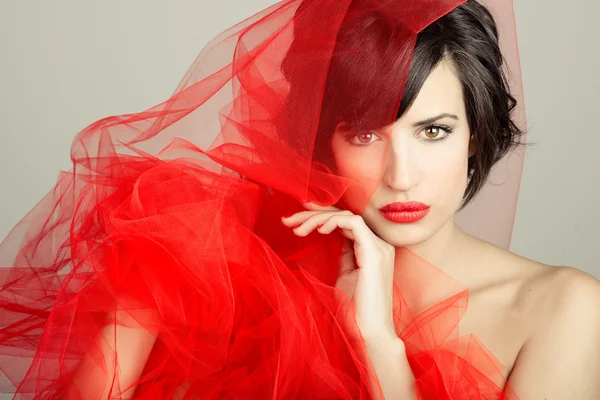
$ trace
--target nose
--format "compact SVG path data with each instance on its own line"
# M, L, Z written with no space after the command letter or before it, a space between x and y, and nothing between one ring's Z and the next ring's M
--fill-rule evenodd
M388 146L386 150L386 157L384 165L383 181L387 186L396 191L407 191L416 185L418 180L418 167L416 164L417 159L414 148L411 148L410 140L403 135L397 135L388 142Z

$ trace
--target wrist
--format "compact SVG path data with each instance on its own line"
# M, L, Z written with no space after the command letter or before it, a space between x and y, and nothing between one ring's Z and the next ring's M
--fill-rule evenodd
M373 337L365 338L364 340L366 349L371 353L380 353L388 355L401 355L405 354L405 347L404 343L398 336L394 334L395 335L385 335Z
M415 377L407 358L405 344L400 338L395 336L380 337L371 339L365 342L365 353L369 360L368 364L376 376L379 383L374 385L375 399L416 399L415 384ZM384 396L377 396L378 393Z
M388 348L400 350L400 349L404 350L404 344L402 340L398 337L394 328L386 329L374 329L364 330L359 327L360 336L364 342L367 347L380 348Z

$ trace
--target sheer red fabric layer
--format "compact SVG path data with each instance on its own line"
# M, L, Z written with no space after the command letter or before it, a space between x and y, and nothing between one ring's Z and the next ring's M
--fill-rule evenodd
M365 399L373 397L372 377L360 340L353 339L344 322L352 310L347 298L334 287L344 238L337 233L299 238L279 222L281 217L301 210L304 201L343 207L348 193L352 193L352 210L359 214L379 182L358 183L336 173L334 160L321 145L323 132L329 130L323 105L335 101L336 112L364 115L364 123L388 124L394 120L407 79L417 33L464 1L305 0L285 1L267 9L219 35L203 50L170 99L144 112L105 118L84 129L72 144L73 171L63 173L52 191L16 226L0 247L0 389L23 399L100 399L99 387L111 386L110 398L121 398L128 388L136 385L135 398L232 398L330 398ZM515 399L502 374L502 364L472 336L459 336L458 324L468 305L468 290L413 253L397 250L394 307L396 330L406 347L421 399ZM360 48L345 47L339 39L343 27L370 13L385 15L385 26L396 46L378 58ZM132 385L124 385L128 371L114 370L127 329L142 330L155 342L147 361ZM357 98L335 97L343 79L335 75L337 59L349 55L378 69L379 82L345 82ZM367 107L376 98L378 107Z

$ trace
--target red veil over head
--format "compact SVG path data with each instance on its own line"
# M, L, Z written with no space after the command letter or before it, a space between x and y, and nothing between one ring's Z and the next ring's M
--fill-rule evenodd
M205 47L169 100L140 113L109 117L93 123L77 135L72 146L73 171L62 173L54 189L15 227L0 247L0 382L4 391L16 390L18 398L97 398L101 393L86 392L72 381L84 358L94 371L93 378L112 385L111 398L118 398L127 388L108 365L115 360L107 356L100 332L108 323L142 326L158 338L137 383L136 398L372 398L368 368L340 321L343 309L334 287L343 238L339 233L298 238L279 219L300 210L304 201L347 208L360 215L380 183L378 179L358 182L338 171L331 147L331 135L338 122L347 122L357 129L381 128L395 122L408 80L417 34L466 0L284 0L223 32ZM397 263L403 265L395 283L395 328L405 344L421 398L481 399L515 398L502 375L502 365L472 335L459 336L458 324L467 307L468 290L414 254L398 250ZM491 219L481 219L491 202L476 200L460 216L469 230L507 247L513 217L521 161L510 164L513 186L487 186L480 197L497 199L501 189L504 200ZM389 41L372 43L347 40L357 24L377 31ZM514 35L512 8L499 19L503 32ZM505 35L504 55L515 56L516 40ZM127 321L115 317L124 311L129 317ZM506 166L494 173L502 179ZM489 7L500 13L498 3ZM382 167L385 159L372 161Z

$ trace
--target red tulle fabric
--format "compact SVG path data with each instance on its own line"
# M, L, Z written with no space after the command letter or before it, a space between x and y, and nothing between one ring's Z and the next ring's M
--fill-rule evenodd
M0 389L20 399L97 399L103 394L97 388L111 386L108 398L121 398L128 387L123 384L125 371L116 370L121 327L147 331L156 342L135 383L135 399L334 399L367 399L375 396L368 360L361 356L361 343L350 337L344 322L351 308L334 286L344 237L337 233L298 238L279 219L301 210L304 201L343 206L343 195L357 185L335 172L328 156L319 153L318 137L323 127L322 110L331 95L337 56L374 57L340 45L339 33L355 19L373 12L383 14L399 47L393 50L396 57L378 59L382 82L362 85L361 98L377 98L379 107L368 117L379 122L393 121L408 74L410 56L419 31L464 1L287 0L251 17L215 38L203 51L170 99L142 113L105 118L89 126L77 136L72 146L73 171L62 173L55 187L12 231L0 247ZM458 324L467 307L468 290L408 250L397 250L394 315L398 335L404 341L420 399L516 399L502 375L502 365L472 336L459 336ZM375 185L358 198L366 202ZM348 99L353 111L363 110ZM137 347L137 339L125 345Z

